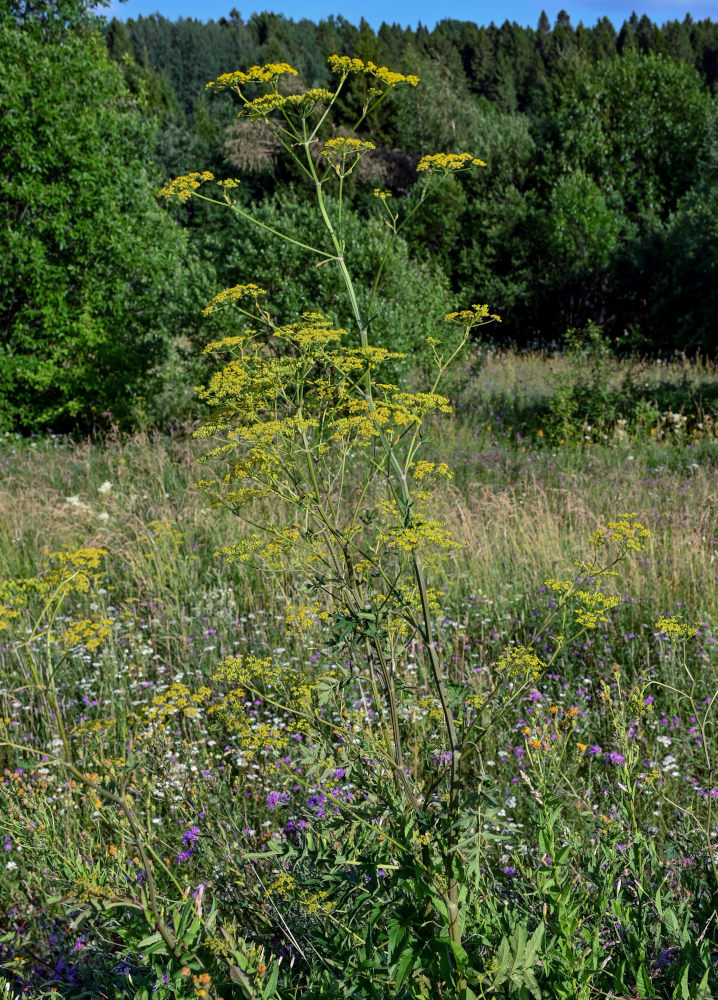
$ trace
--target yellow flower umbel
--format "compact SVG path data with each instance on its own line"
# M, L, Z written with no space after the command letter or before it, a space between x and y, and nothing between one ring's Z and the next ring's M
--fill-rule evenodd
M250 120L255 121L267 118L274 110L279 110L286 114L295 113L301 118L306 118L316 109L319 104L328 104L334 96L332 92L323 88L313 88L303 93L287 95L271 92L246 102L242 109L238 113L240 117L246 115Z
M298 75L296 71L286 63L268 63L263 66L255 65L245 71L237 71L220 75L217 79L206 84L206 89L213 89L218 92L224 89L239 89L243 84L264 83L274 83L281 75Z
M449 174L462 170L471 166L487 166L486 162L467 152L457 154L453 153L443 153L429 154L422 157L417 166L417 172Z
M352 58L347 56L331 55L328 60L330 68L333 72L345 76L352 74L364 74L372 77L392 88L398 86L405 85L416 87L420 79L414 75L406 75L390 70L386 67L381 67L370 61L365 62L358 58Z
M501 322L501 317L496 314L490 314L488 304L474 304L468 309L452 312L444 316L444 320L450 323L454 323L461 326L467 331L492 321Z
M97 649L111 635L113 623L111 619L101 618L99 619L88 619L76 620L69 622L62 637L63 644L69 649L83 647L89 651Z
M202 315L207 316L211 315L217 305L224 303L235 303L249 297L256 304L258 297L266 295L266 291L253 283L247 284L240 284L224 290L218 293L203 310Z
M655 624L656 629L668 636L672 641L684 641L696 636L698 631L698 624L690 625L683 620L682 616L660 616Z
M336 137L325 142L320 153L331 163L338 175L343 176L350 174L361 157L377 148L373 143L349 137Z
M597 548L605 545L610 542L614 543L624 550L641 551L646 548L646 539L651 538L651 532L635 520L637 514L633 512L618 515L618 520L609 522L603 527L596 530L591 537L591 543Z
M614 595L608 595L599 590L591 591L584 589L578 589L575 581L550 578L545 581L545 585L555 592L578 600L581 604L575 611L576 622L588 628L594 628L600 623L605 623L609 621L606 612L620 605L621 599Z
M192 196L200 187L203 183L214 180L214 176L210 171L206 170L201 172L195 171L175 178L165 187L161 188L158 192L158 196L167 199L176 198L183 202L189 200Z
M496 673L508 680L519 681L523 683L536 681L547 666L531 648L523 645L506 647L495 665Z

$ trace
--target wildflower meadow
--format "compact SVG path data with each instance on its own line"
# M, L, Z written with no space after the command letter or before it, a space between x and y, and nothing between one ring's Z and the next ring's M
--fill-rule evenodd
M403 231L462 173L489 170L479 150L427 153L415 162L418 190L409 208L381 186L371 190L383 237L372 283L357 284L345 202L391 94L412 94L420 79L353 56L333 55L332 87L303 90L291 65L279 61L221 75L208 85L281 149L322 226L307 234L256 218L236 193L243 180L200 169L167 181L158 195L197 212L230 213L271 251L283 240L300 247L334 287L332 301L308 302L300 315L278 315L258 272L208 297L203 314L223 331L205 347L206 377L196 389L202 415L192 426L106 434L101 441L7 433L0 441L0 964L7 998L318 1000L508 1000L707 1000L718 995L718 494L718 373L711 360L617 361L593 323L570 334L562 354L493 349L490 336L502 319L481 292L431 321L434 334L405 349L427 317L404 316L405 343L382 336L381 280ZM334 127L336 108L353 111L353 129Z

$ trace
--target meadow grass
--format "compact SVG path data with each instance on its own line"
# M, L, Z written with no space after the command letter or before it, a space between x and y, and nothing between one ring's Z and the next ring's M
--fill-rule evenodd
M293 742L277 762L261 756L249 763L221 720L191 696L205 685L213 689L218 662L239 653L270 657L300 680L344 668L323 635L301 636L286 627L287 606L303 598L296 580L226 563L213 555L247 531L237 519L208 512L205 496L190 487L202 475L197 460L206 445L187 434L116 436L101 443L6 435L0 445L0 580L37 577L53 553L88 548L106 550L86 592L70 592L23 644L11 627L0 633L0 713L13 746L2 749L0 967L29 996L220 996L192 963L200 952L237 973L224 977L223 996L350 996L326 983L340 980L318 961L313 972L311 949L340 947L326 928L355 911L343 933L355 952L360 938L365 884L378 898L399 888L401 865L389 851L382 866L367 863L361 827L351 820L358 787L371 779L314 757L281 708L255 701L257 725L277 717ZM436 501L438 511L462 543L436 570L442 614L438 638L452 681L470 692L490 674L508 643L531 644L541 620L556 602L547 578L571 576L587 537L621 511L636 512L651 534L645 550L621 567L616 592L622 601L610 621L572 643L483 744L475 768L484 803L475 827L484 832L473 875L481 904L472 918L471 955L485 996L711 996L716 989L715 886L711 887L716 797L714 706L718 655L718 450L710 404L718 384L715 367L610 363L617 399L627 385L644 385L646 399L670 399L666 386L684 386L685 407L616 417L595 433L578 420L578 433L567 440L552 407L557 395L581 381L570 360L511 353L486 357L478 374L463 385L457 416L432 426L425 457L449 461L456 473ZM185 970L165 982L172 956L152 958L155 944L109 909L144 887L146 861L131 846L141 824L165 910L182 927L184 908L205 927L187 944ZM58 714L72 732L74 761L85 776L99 770L109 788L129 788L135 812L130 816L103 801L52 762L61 747ZM410 751L406 764L415 776L427 765L442 767L430 705L412 709L408 701L402 722ZM102 619L108 623L102 642L75 642L58 660L48 636L68 630L70 619ZM421 643L414 643L400 683L420 707L430 691ZM377 968L361 996L426 996L418 964L402 991ZM340 730L367 693L357 688L343 700L327 687L325 713ZM697 623L697 637L677 644L656 625L660 616ZM531 930L542 913L549 931L531 960L519 937L522 918ZM297 844L298 860L291 873L272 869L273 843ZM338 863L328 846L352 833ZM161 732L145 732L148 712L166 723Z

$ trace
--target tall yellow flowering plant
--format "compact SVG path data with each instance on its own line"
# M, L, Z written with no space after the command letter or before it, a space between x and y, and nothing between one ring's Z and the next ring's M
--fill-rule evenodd
M257 222L272 235L290 240L317 256L317 266L334 267L351 306L352 329L341 328L325 310L276 318L261 283L242 283L217 294L204 313L231 307L247 320L243 332L206 346L229 359L198 391L212 413L197 433L215 443L205 457L226 463L222 474L196 483L213 502L244 519L249 528L240 543L221 549L224 557L304 579L307 600L287 607L287 625L298 632L320 631L323 643L342 649L346 663L304 683L269 661L234 656L224 663L216 681L230 688L217 707L249 756L269 747L284 750L282 726L255 728L243 714L247 691L256 691L279 712L288 712L317 748L317 770L330 777L339 764L360 784L374 780L393 816L366 818L357 802L336 798L336 809L384 845L386 869L411 867L408 886L422 904L421 949L431 941L436 961L401 961L401 978L416 970L418 995L473 996L470 963L461 938L469 883L479 869L473 849L482 827L475 763L487 731L547 668L533 647L510 647L492 670L493 687L473 689L464 679L452 678L439 643L437 586L443 557L461 544L433 513L432 494L453 475L448 465L423 457L427 421L452 409L440 389L445 374L476 329L499 318L481 303L446 315L448 336L430 341L436 374L423 392L388 381L381 373L399 356L382 346L381 327L371 312L383 269L401 227L446 176L486 164L472 153L440 153L424 156L417 164L419 195L403 220L392 208L389 191L374 191L388 230L367 310L361 310L341 225L345 182L374 144L331 130L331 113L350 76L364 84L364 97L354 134L395 87L415 87L419 80L358 59L331 56L336 87L285 94L282 83L296 72L283 62L226 74L207 86L236 93L242 115L269 128L308 183L327 231L325 246L313 246ZM612 603L600 596L599 583L606 571L596 556L589 585L558 584L557 615L578 598L580 610L566 625L566 640L593 624ZM252 215L235 201L236 179L216 180L207 170L176 178L160 193L166 197L214 201L252 223ZM627 516L615 540L624 544L638 529ZM409 653L418 647L423 653L418 676ZM282 896L291 880L282 874L276 893Z

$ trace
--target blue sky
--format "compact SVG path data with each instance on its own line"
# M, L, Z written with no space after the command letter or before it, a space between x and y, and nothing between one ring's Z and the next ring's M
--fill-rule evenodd
M567 9L573 24L583 21L584 25L593 25L601 16L607 16L618 26L636 10L639 15L646 13L652 21L661 24L668 20L683 19L688 12L695 20L718 17L718 0L651 0L644 6L634 8L629 0L601 0L600 4L585 0L565 0L564 4L544 4L539 0L492 0L488 2L473 0L400 0L268 0L259 2L242 0L146 0L112 0L110 6L100 13L124 19L157 12L170 19L193 17L205 21L226 16L234 5L246 20L254 11L271 10L296 20L305 17L315 21L333 14L342 16L357 24L362 16L376 29L383 21L416 27L418 21L431 28L439 20L445 18L473 21L479 24L500 23L508 20L535 27L541 10L545 9L552 23L561 9Z

